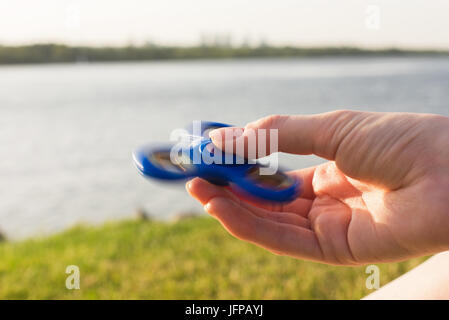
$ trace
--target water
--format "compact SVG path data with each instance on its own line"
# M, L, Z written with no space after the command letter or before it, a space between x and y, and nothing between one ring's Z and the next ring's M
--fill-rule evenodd
M378 111L429 112L449 115L449 58L340 58L201 61L60 65L6 66L0 67L0 227L11 239L51 232L82 222L96 223L132 215L140 206L159 218L164 220L176 213L192 210L202 212L201 207L186 195L183 185L174 187L145 180L138 175L132 164L130 151L136 146L152 141L167 141L171 129L184 127L189 121L196 119L212 120L242 125L247 122L272 113L315 113L344 108ZM308 166L321 162L317 157L282 157L283 164L291 168Z

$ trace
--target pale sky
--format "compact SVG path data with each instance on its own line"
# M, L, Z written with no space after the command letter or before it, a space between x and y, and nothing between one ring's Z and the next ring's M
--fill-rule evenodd
M0 0L0 44L18 44L42 42L60 42L70 44L109 45L120 45L132 42L138 44L149 40L161 44L177 44L184 45L197 44L202 34L211 35L215 34L230 35L233 43L238 44L245 40L256 44L262 39L271 44L282 45L353 45L365 47L385 47L390 46L420 48L442 48L449 49L449 0L306 0L159 0Z

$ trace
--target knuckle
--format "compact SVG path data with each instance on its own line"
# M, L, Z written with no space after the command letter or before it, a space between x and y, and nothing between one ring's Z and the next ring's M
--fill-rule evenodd
M276 114L274 114L262 118L254 122L248 124L246 128L279 128L282 124L288 117L288 116Z
M346 109L337 109L339 110L332 111L331 114L338 118L343 117L350 117L354 116L357 112L352 110Z

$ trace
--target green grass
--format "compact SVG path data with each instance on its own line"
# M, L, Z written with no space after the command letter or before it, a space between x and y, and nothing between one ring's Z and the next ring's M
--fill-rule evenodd
M235 239L224 231L216 221L208 217L202 217L183 220L174 224L146 221L127 221L112 223L99 227L78 227L50 237L16 242L5 242L0 244L0 299L194 299L359 299L370 292L365 286L366 276L364 267L336 267L301 261L286 257L276 256L262 249ZM422 262L424 258L398 263L380 265L382 285ZM67 265L77 265L80 269L80 290L68 290L65 286Z

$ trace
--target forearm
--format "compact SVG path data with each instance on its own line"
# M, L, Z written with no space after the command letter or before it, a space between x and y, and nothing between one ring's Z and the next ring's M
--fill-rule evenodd
M364 298L377 300L384 299L449 299L449 251L447 251L436 255L409 272L389 283L373 293Z

